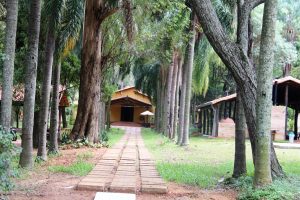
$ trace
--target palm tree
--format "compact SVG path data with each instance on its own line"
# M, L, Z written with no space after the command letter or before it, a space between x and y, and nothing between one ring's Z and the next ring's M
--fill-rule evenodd
M50 131L50 138L49 153L54 154L58 153L58 132L59 124L58 126L59 120L59 89L60 83L61 63L65 58L71 51L79 38L80 32L82 26L83 18L84 5L82 0L67 0L65 4L66 5L64 9L65 11L63 17L62 22L57 31L59 36L57 40L55 58L56 62L53 71L53 87L51 108Z
M43 67L43 80L42 84L41 105L38 128L39 138L39 143L37 157L38 160L47 160L47 151L46 147L47 137L46 139L48 120L51 83L52 68L55 49L55 43L57 36L57 30L61 22L61 18L64 5L64 0L50 0L45 3L45 9L47 21L47 31L45 53L45 63Z
M181 146L185 146L189 144L189 134L190 112L190 106L192 86L192 78L194 57L194 53L196 37L196 18L194 14L195 13L191 13L191 17L189 31L190 36L186 50L184 67L183 71L185 72L183 73L185 84L184 82L183 87L185 87L183 95L182 100L180 107L182 116L181 117L181 122L183 122L183 128L180 129L180 137L178 141L179 141Z
M18 0L11 0L6 2L6 8L7 12L6 19L6 25L5 48L5 58L3 68L3 77L2 90L1 113L1 119L0 123L4 128L9 129L11 124L12 99L13 84L14 64L15 55L16 39L17 24L18 14Z
M36 86L37 71L38 55L38 48L40 28L41 6L41 0L32 0L31 3L29 22L29 34L28 32L29 40L29 50L27 60L26 72L25 77L25 86L24 109L24 113L22 131L22 151L20 155L20 167L32 168L33 164L33 158L32 153L33 149L32 144L33 144L32 140L34 120L34 114Z

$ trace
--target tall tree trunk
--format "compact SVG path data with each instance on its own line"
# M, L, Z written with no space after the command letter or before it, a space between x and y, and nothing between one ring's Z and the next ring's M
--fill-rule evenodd
M168 71L168 75L167 88L166 105L165 110L166 108L166 118L167 116L165 123L166 127L165 128L166 132L164 133L169 137L167 138L171 138L171 114L171 109L172 91L173 74L174 68L174 58L173 58L172 59L170 66L169 64ZM173 51L173 56L174 57L174 53Z
M6 24L5 47L5 57L3 67L3 76L2 89L1 112L1 119L0 123L5 129L9 129L11 126L12 103L13 86L14 64L15 57L16 37L17 26L18 12L18 0L10 0L6 2L6 8L7 12L6 19Z
M106 112L107 110L106 115L106 128L108 131L111 127L110 118L111 102L111 98L110 98L107 104L107 107Z
M184 121L185 105L186 87L186 78L187 80L186 66L185 64L186 60L184 60L184 63L181 70L182 70L182 73L181 78L182 76L180 91L179 111L179 127L177 135L177 142L175 142L179 145L182 143L182 139L184 130Z
M101 58L102 48L101 50L102 43L101 24L106 17L113 13L107 9L102 1L95 0L86 1L83 45L82 54L82 58L80 78L79 99L77 114L74 126L71 135L73 139L87 137L89 138L89 142L98 142L93 139L95 135L98 135L99 131L98 123L99 123L100 86L101 74Z
M193 12L191 15L190 30L189 34L191 34L188 44L185 57L185 65L184 67L186 71L186 85L185 83L186 89L185 94L184 99L185 97L184 103L185 101L184 107L185 105L184 112L184 122L182 138L181 146L185 146L189 144L189 136L190 116L190 106L191 102L192 82L192 78L194 58L195 37L196 36L195 27L195 16Z
M172 139L175 139L175 136L177 136L178 128L178 120L179 104L179 100L180 82L180 78L182 70L182 60L181 57L178 61L178 67L177 71L176 84L175 99L174 112L173 131L173 135Z
M54 65L53 76L53 84L52 101L50 119L50 138L49 153L53 154L57 154L58 152L58 143L59 119L59 90L60 80L61 66L61 62L59 58L58 60L55 66Z
M247 171L246 166L246 147L245 143L246 131L246 121L243 109L241 98L239 91L237 91L236 106L235 128L235 149L234 166L233 177L235 177L236 178L246 174Z
M99 111L100 109L99 116L99 133L100 139L98 136L99 141L101 141L104 139L101 137L102 135L105 131L106 115L107 112L110 112L110 109L109 111L108 109L106 113L106 106L104 102L100 101L99 107L100 105ZM100 95L102 95L101 93Z
M33 149L33 130L35 122L38 117L34 111L35 106L36 84L37 71L38 55L38 49L40 28L41 6L41 0L32 0L31 3L30 13L29 20L29 30L28 34L29 42L28 49L27 62L25 76L25 91L23 113L24 113L23 117L22 128L22 142L21 140L22 151L20 155L20 161L19 163L21 167L28 168L32 168L33 164L33 157L32 153Z
M159 132L160 120L160 109L161 111L160 104L160 98L161 100L160 93L161 88L160 83L160 78L161 80L160 75L157 80L156 97L157 95L156 101L155 116L155 129L158 133Z
M46 146L47 142L47 130L48 126L49 108L50 97L51 87L52 69L53 61L53 57L55 49L55 35L54 31L50 26L47 35L47 37L45 55L45 62L43 70L43 81L42 85L41 104L38 129L39 137L39 145L37 155L39 159L46 161L47 159L47 150Z
M257 122L256 133L257 137L255 143L256 141L255 175L254 173L254 185L258 187L266 185L272 182L271 171L271 164L270 155L271 145L271 135L270 131L271 127L272 94L272 84L274 57L274 50L275 30L276 24L277 4L277 0L266 0L265 2L262 31L261 39L259 63L257 75L257 84L258 82L256 105L256 124Z
M173 65L174 67L172 77L171 92L170 90L171 94L170 99L171 97L170 104L170 111L169 126L170 124L169 133L170 139L174 139L174 124L175 112L176 94L177 79L178 69L178 53L179 52L175 51L173 57Z
M198 17L202 28L210 43L223 62L232 74L241 93L244 110L251 143L253 158L255 158L255 153L256 145L255 147L256 133L256 112L255 108L257 84L256 81L256 76L253 65L244 50L240 48L240 44L231 41L228 35L225 33L210 0L189 0ZM271 155L272 177L283 177L284 173L277 159L273 146L271 146ZM248 27L248 19L251 10L264 1L247 1L244 7L244 13L242 17L247 19L244 19L239 22L242 27ZM241 27L239 35L245 37L249 30Z
M33 132L32 130L33 134L32 134L33 136L33 148L37 149L39 144L39 135L38 131L39 115L39 111L40 110L34 112L33 128ZM25 116L25 113L24 114Z
M61 110L62 120L63 128L67 128L68 126L66 115L66 107L62 107Z

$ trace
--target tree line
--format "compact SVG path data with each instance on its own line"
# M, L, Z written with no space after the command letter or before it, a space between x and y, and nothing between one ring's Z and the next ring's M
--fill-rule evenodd
M63 64L71 53L76 52L80 60L80 72L75 74L75 82L80 82L77 115L71 134L72 139L88 138L89 142L96 143L101 141L101 132L107 119L109 97L103 91L113 94L107 86L116 84L115 80L132 71L135 77L137 87L151 96L156 107L155 114L155 130L164 134L181 146L189 145L189 132L193 111L193 94L198 93L203 94L207 93L208 81L209 59L219 62L228 70L228 74L235 82L238 95L238 108L236 126L236 153L235 162L234 176L239 176L246 173L245 156L245 122L247 125L250 138L255 169L255 186L262 186L270 183L274 177L283 177L284 173L277 159L270 137L271 92L274 55L273 51L274 47L277 0L225 1L193 0L183 1L177 0L173 2L158 0L148 3L141 0L135 2L128 0L85 1L79 0L31 0L27 17L28 23L26 61L24 77L25 96L24 101L24 112L22 130L22 152L20 156L20 166L33 168L33 139L35 112L39 102L39 110L37 131L38 137L38 159L47 160L47 154L58 152L58 124L59 86L64 73ZM3 66L1 113L1 125L8 129L11 123L12 96L18 17L18 0L11 0L6 2L5 56ZM251 11L264 2L264 7L258 64L254 66L252 48ZM46 149L48 120L50 123L50 134L49 153ZM41 93L36 95L38 85ZM50 106L51 119L48 119ZM51 84L53 89L51 98ZM232 28L235 22L237 27Z

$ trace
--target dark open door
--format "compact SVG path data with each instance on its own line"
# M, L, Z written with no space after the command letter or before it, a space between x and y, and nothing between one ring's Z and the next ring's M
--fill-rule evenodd
M121 121L129 122L133 122L134 114L134 107L121 107Z

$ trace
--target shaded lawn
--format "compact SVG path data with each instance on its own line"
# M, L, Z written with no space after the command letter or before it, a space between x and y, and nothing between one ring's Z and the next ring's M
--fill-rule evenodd
M156 161L158 170L165 180L192 185L196 185L204 188L208 188L216 186L219 180L231 176L233 170L234 148L234 139L226 139L216 138L212 139L205 137L192 137L190 140L190 145L187 147L179 147L171 141L149 129L143 129L142 134L147 147L153 155ZM279 161L286 173L290 176L295 176L300 179L300 150L292 149L276 149L276 151ZM247 163L248 175L252 176L254 172L254 168L252 162L251 150L249 141L247 141Z

